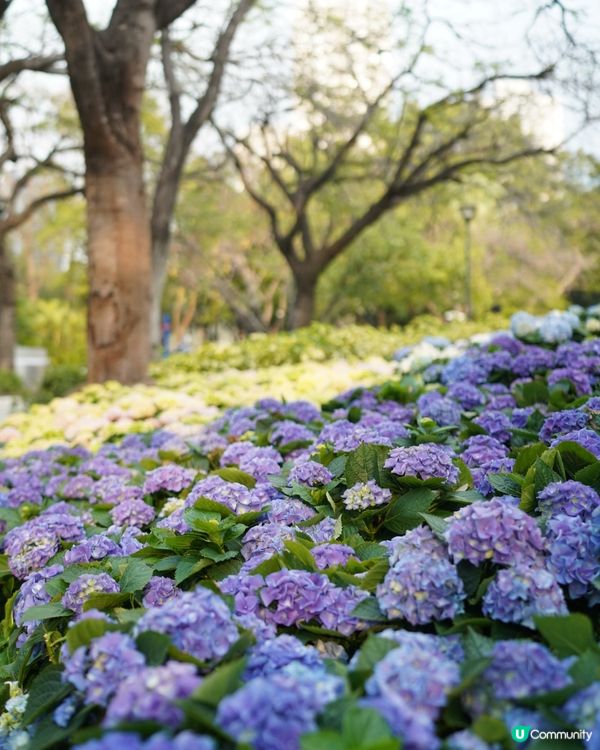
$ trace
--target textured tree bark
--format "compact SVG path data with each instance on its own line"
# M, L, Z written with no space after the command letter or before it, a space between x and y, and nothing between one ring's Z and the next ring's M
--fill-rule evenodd
M123 383L134 383L144 379L150 356L150 338L149 321L151 286L151 249L149 221L144 192L141 160L125 157L108 169L89 169L86 178L86 190L88 217L89 292L88 313L88 379L93 382L115 379Z
M9 258L4 236L0 235L0 370L7 370L12 371L14 366L15 328L15 310L16 306L15 277L13 268Z
M312 275L302 276L294 273L295 288L295 292L293 304L290 313L290 327L294 329L308 325L312 322L314 315L316 291L318 276L313 277Z

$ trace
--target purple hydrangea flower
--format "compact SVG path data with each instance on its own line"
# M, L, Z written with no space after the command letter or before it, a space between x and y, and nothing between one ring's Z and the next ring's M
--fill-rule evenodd
M197 472L190 470L176 464L169 464L153 470L149 472L146 476L143 489L144 494L151 494L163 491L174 493L178 493L192 484Z
M547 535L550 541L550 564L559 583L568 586L569 595L573 598L584 596L589 589L591 583L600 573L600 539L595 534L591 520L583 520L579 517L561 514L549 519L547 526Z
M212 661L220 659L238 639L238 630L232 619L231 613L223 600L217 595L205 588L199 586L196 590L183 593L176 597L170 599L160 606L150 608L138 621L134 629L135 635L147 631L154 631L169 635L175 646L202 661Z
M261 676L266 676L282 670L291 663L298 662L311 669L324 670L324 663L316 648L305 645L292 635L281 635L275 638L260 643L251 649L244 675L246 681Z
M251 490L241 483L227 481L218 476L213 475L197 483L193 488L186 500L186 505L191 506L198 499L202 497L221 503L237 514L242 514L261 510L270 500L258 489Z
M314 439L313 433L305 426L291 420L283 420L276 423L271 433L271 441L277 445L283 446L295 442L307 442L312 443Z
M489 497L494 494L494 489L489 480L489 474L506 473L511 472L514 468L515 460L511 458L505 458L501 459L495 459L472 470L472 474L474 486L484 497Z
M348 489L342 494L343 504L347 510L361 510L386 504L390 501L392 494L389 489L379 487L374 480L369 480L365 483L359 482Z
M398 556L397 562L390 568L383 581L377 588L377 596L380 607L391 619L402 618L415 625L453 617L462 612L465 595L463 584L455 567L448 560L430 556L426 553L408 549Z
M247 563L246 567L250 569L255 567L265 560L270 558L284 549L284 541L294 539L295 535L294 529L286 525L275 523L263 523L249 528L243 538L243 546L241 550L242 556Z
M453 733L447 737L445 746L447 750L495 750L495 749L473 732L470 730L466 729Z
M332 584L326 576L318 573L311 573L305 570L281 570L268 575L259 593L262 606L261 614L268 622L289 627L305 622L316 620L329 629L349 634L361 626L358 620L351 617L351 612L366 593L351 588L341 589Z
M460 666L452 660L427 648L423 648L415 642L406 641L403 645L389 652L376 665L372 675L365 685L366 695L384 698L390 697L399 698L412 709L425 711L432 720L436 719L446 702L448 692L460 682Z
M549 385L553 385L565 380L570 381L573 385L578 396L588 395L592 393L592 385L589 376L584 372L572 367L558 368L551 371L546 378Z
M511 437L511 432L512 426L509 418L503 412L490 410L483 413L474 419L473 422L482 428L492 437L503 443L509 442Z
M161 576L152 576L144 589L142 602L144 607L149 608L161 606L181 593L172 579Z
M53 565L32 573L22 584L16 597L13 607L13 616L15 624L19 627L24 625L24 633L18 645L28 637L38 625L40 621L30 621L23 624L23 618L25 613L30 607L42 605L51 602L51 595L46 591L46 581L63 572L63 565Z
M501 570L489 586L483 600L483 613L489 617L506 622L515 622L530 628L534 627L533 616L538 615L562 615L568 613L562 590L553 574L544 568L520 565Z
M540 440L546 443L550 443L553 439L562 434L585 428L589 421L589 415L578 409L570 409L552 413L545 419L539 434Z
M122 478L113 475L109 475L97 481L91 491L89 498L90 503L100 503L113 505L130 500L140 499L144 496L142 487L126 484Z
M464 444L466 447L460 456L466 465L472 468L479 467L492 461L504 459L508 456L508 449L497 439L487 435L476 435L467 439Z
M264 582L262 576L256 575L250 575L246 573L241 573L229 576L223 579L219 584L220 592L234 597L234 607L236 614L241 615L253 614L259 609L259 600L258 593Z
M448 397L459 402L463 409L468 410L475 409L485 403L485 396L477 387L466 382L462 383L458 382L451 385L447 393Z
M521 698L529 698L538 694L562 689L572 683L567 671L570 662L562 662L557 658L543 645L527 640L510 640L508 641L498 641L494 644L491 654L492 661L482 674L481 680L490 686L494 695L501 700L517 700Z
M436 391L430 392L438 397L423 402L423 397L420 397L417 403L420 411L420 416L434 420L439 426L445 426L456 425L460 423L462 412L461 406L455 401L450 398L444 397Z
M579 429L561 435L552 441L551 447L555 447L564 442L576 442L600 460L600 435L590 429Z
M108 556L120 556L122 553L120 546L113 540L104 534L97 534L75 545L70 549L66 551L64 559L65 564L69 565L86 563L100 560Z
M595 734L600 728L600 683L596 682L578 692L565 703L564 709L564 713L568 721L578 727L588 730L592 730ZM588 747L592 750L592 744Z
M353 548L347 545L331 543L325 543L320 545L315 546L311 551L317 566L320 569L324 569L338 565L345 566L350 559L358 560Z
M304 460L296 463L291 469L288 477L290 482L295 482L312 487L326 484L331 481L333 477L330 471L324 465L312 460Z
M564 482L554 482L547 485L538 495L538 510L543 516L548 517L563 514L571 516L578 516L585 520L590 517L594 510L600 506L600 496L593 488L573 480L568 480Z
M84 574L79 577L69 585L62 598L62 603L65 608L73 610L76 614L81 614L85 604L90 598L98 594L118 593L120 589L119 585L111 576L106 573L98 574Z
M113 507L110 512L111 520L116 524L120 526L134 526L141 527L151 523L155 516L155 509L142 499L134 499L123 501Z
M272 500L267 515L269 522L273 523L290 525L302 522L308 520L316 515L316 511L312 508L301 501L297 499L284 496L280 496Z
M65 645L61 653L64 665L63 680L72 684L83 694L85 702L105 706L126 678L133 677L145 667L145 658L136 648L130 636L117 632L109 632L93 640L88 647L82 646L70 653Z
M122 681L108 706L104 723L108 727L124 721L151 720L168 727L177 727L183 719L183 711L176 705L177 701L188 698L201 683L201 678L197 676L195 666L191 664L169 661L164 666L148 667L128 677Z
M412 476L423 480L437 478L442 479L449 484L454 484L458 481L459 475L458 469L452 462L454 455L451 450L441 445L433 443L426 443L420 445L396 448L391 451L388 458L383 465L393 473L400 476Z
M298 750L300 735L316 730L316 716L330 702L340 697L344 691L344 684L341 678L325 673L321 670L314 671L300 665L296 669L273 673L265 677L256 677L236 692L224 698L219 705L217 712L217 723L238 742L248 744L257 750Z
M390 566L393 566L402 559L403 556L413 553L420 553L427 554L429 557L444 560L448 558L447 548L433 533L429 527L422 525L390 540L382 542L382 546L387 547Z
M195 734L189 731L182 732L172 737L162 733L153 735L144 741L139 735L129 732L115 732L107 732L102 738L88 741L83 744L76 746L77 750L118 750L122 748L128 750L216 750L216 744L214 739L208 736Z
M11 530L6 535L4 541L4 550L8 556L8 563L12 573L18 578L24 579L34 571L44 567L59 549L61 541L79 541L85 537L82 519L63 511L62 507L55 505L38 516Z
M455 562L465 559L476 565L488 560L501 564L532 563L540 559L544 550L544 542L540 531L534 519L518 508L504 502L498 498L487 501L478 501L462 508L451 517L445 534L450 554Z
M447 636L439 636L430 634L399 629L387 629L379 632L378 637L384 638L388 640L392 640L400 645L418 646L419 648L429 650L435 657L442 656L458 663L462 662L464 658L464 651L460 642L460 637L455 635Z

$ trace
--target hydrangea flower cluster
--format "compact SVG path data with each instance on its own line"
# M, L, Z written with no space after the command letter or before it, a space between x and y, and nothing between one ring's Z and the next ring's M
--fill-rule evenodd
M312 404L263 399L251 407L229 408L211 424L175 435L144 420L154 432L117 436L97 450L57 447L0 460L0 533L8 567L2 574L8 604L2 660L7 672L22 677L0 718L0 745L14 746L55 727L70 747L76 726L104 735L81 745L87 750L129 746L137 750L215 750L224 738L254 750L301 750L312 731L335 746L339 712L373 726L384 745L399 741L409 750L499 750L479 737L482 714L512 725L552 728L559 721L600 731L597 719L600 698L584 656L563 657L567 650L594 650L574 626L558 646L552 633L570 625L534 630L536 615L564 615L571 611L592 622L600 599L600 500L595 456L600 454L600 339L585 337L585 313L579 311L576 340L557 344L564 321L534 324L528 344L507 333L482 337L474 345L428 342L428 358L413 349L398 365L410 376L398 384L350 389L320 410ZM24 725L27 708L56 687L55 700L39 719ZM122 403L108 409L116 430L124 431ZM211 736L182 730L198 720ZM546 692L552 692L552 720L545 712ZM461 730L449 720L461 710Z
M442 479L449 484L454 484L458 481L459 475L458 469L453 463L453 453L444 446L433 443L426 443L405 448L401 447L393 449L385 463L385 467L390 469L392 473L401 476L415 477L422 480L431 479Z
M368 482L355 484L344 492L342 496L345 508L350 511L355 510L364 510L373 507L384 505L390 501L392 494L389 489L379 487L374 480L369 480Z

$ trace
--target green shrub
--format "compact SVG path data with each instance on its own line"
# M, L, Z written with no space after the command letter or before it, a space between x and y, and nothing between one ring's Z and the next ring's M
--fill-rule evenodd
M52 365L47 369L39 390L34 400L39 403L46 403L57 397L62 397L74 390L85 382L85 370L81 367L74 365L62 364L64 365Z
M5 370L0 370L0 396L7 395L22 395L24 391L24 387L22 382L18 376L14 372Z
M209 342L202 344L195 352L175 354L154 364L151 371L158 383L177 373L219 372L230 369L246 370L310 362L322 362L338 359L356 361L375 356L389 359L398 348L417 342L427 335L445 336L453 340L480 332L505 327L509 321L500 316L490 316L482 320L447 323L433 316L420 316L404 327L377 328L365 325L354 325L339 327L321 323L314 323L307 327L290 332L275 334L254 334L241 341L229 344Z

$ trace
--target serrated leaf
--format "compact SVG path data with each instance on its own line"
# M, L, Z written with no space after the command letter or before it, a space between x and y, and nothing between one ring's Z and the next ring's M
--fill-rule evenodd
M229 482L235 482L243 485L250 489L254 488L256 484L256 479L251 475L234 467L227 467L216 470L214 473L223 479Z
M216 668L212 673L205 677L202 683L193 694L194 699L210 706L216 707L225 696L235 691L242 683L242 677L246 664L246 659L237 659L237 660L224 664Z
M377 599L374 597L367 597L357 604L352 612L352 616L364 620L374 622L387 622L388 620L387 616L381 612Z
M58 666L50 665L43 670L34 680L29 688L25 712L22 720L25 727L41 716L47 713L72 691L72 687L64 683L62 679L62 671Z
M67 609L59 602L55 602L31 607L26 610L23 616L22 621L23 623L33 621L41 621L54 618L68 616L72 614L71 610Z
M120 587L122 592L133 593L142 590L148 583L152 576L152 569L142 561L137 559L132 559L127 565L123 573L119 582Z
M101 636L111 629L111 625L104 620L98 619L86 618L74 624L67 630L66 637L66 642L70 652L72 653L81 646L87 646L93 639Z
M536 627L551 648L558 656L563 657L582 654L589 649L597 650L591 620L585 615L577 613L567 615L551 616L534 616L534 622Z
M409 491L393 500L387 507L384 524L385 527L394 533L401 534L422 524L422 513L428 511L436 495L432 490L425 488L417 488Z

